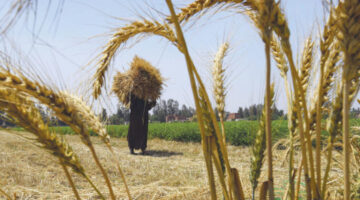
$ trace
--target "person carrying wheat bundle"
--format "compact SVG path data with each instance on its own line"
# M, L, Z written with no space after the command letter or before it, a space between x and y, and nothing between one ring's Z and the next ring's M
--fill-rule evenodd
M163 83L163 79L158 70L145 60L136 56L135 56L128 71L124 73L117 72L114 78L114 82L111 90L118 96L120 102L124 104L125 106L130 107L130 120L127 139L131 155L134 154L134 150L141 149L143 155L144 154L147 146L148 122L148 112L156 103L156 99L160 97Z

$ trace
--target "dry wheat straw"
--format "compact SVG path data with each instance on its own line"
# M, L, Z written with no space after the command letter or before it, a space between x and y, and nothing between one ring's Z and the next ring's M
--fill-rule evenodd
M262 165L263 165L264 154L266 146L265 124L265 119L266 117L265 106L262 111L262 114L260 118L259 125L259 129L255 138L255 140L254 144L252 148L252 153L250 169L250 180L252 184L252 193L253 197L251 198L255 199L255 191L257 187L258 183L258 178L260 177ZM271 85L271 90L270 95L272 102L271 101L271 106L273 106L274 102L274 84Z
M166 38L177 46L177 41L174 33L169 25L165 23L163 24L157 21L151 21L145 20L143 21L137 21L119 29L113 36L111 40L106 44L105 48L101 54L102 56L97 65L98 65L96 73L94 76L93 90L93 95L96 99L101 93L101 88L105 81L105 74L115 54L120 46L131 38L139 34L143 34L145 33L149 34L158 35Z
M101 164L92 143L90 139L89 130L81 117L80 112L74 107L70 104L56 92L37 82L33 82L28 79L22 75L17 76L8 71L1 70L0 74L0 84L8 87L12 87L29 95L39 100L43 104L47 106L54 111L54 114L61 120L70 126L76 133L80 135L82 141L90 150L94 159L102 174L109 189L110 195L112 199L116 199L109 179L107 174Z

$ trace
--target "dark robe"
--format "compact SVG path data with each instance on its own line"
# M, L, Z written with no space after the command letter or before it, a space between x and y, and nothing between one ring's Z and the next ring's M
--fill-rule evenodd
M148 124L148 112L154 105L155 107L156 102L150 102L136 97L136 96L132 95L131 97L130 110L130 122L129 126L127 140L128 138L128 144L129 148L132 153L134 149L140 149L144 152L147 146Z

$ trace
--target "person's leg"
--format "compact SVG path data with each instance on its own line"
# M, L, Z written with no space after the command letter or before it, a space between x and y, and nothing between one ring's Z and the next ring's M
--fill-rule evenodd
M130 148L130 154L136 154L134 152L134 148Z

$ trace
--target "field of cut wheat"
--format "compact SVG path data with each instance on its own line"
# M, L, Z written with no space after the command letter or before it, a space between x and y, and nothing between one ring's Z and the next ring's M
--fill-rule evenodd
M203 160L200 143L186 143L153 139L149 141L147 155L130 155L126 140L114 138L110 141L116 155L122 158L122 168L128 182L129 188L134 199L207 199L210 194L206 179L202 178L206 175L206 168ZM61 168L57 167L56 159L49 154L43 154L43 151L33 144L28 143L24 137L34 137L30 134L25 132L7 133L0 131L0 150L1 154L0 161L0 183L5 192L18 199L73 199L73 193ZM99 158L106 168L110 178L114 185L114 191L118 199L127 199L126 192L116 170L116 166L112 161L112 157L106 149L105 145L96 137L92 138L95 147L99 153ZM101 190L106 190L102 177L92 159L89 151L83 148L80 139L75 136L66 136L67 140L79 156L90 177ZM240 171L240 177L244 180L249 180L249 170L247 166L250 162L248 147L229 146L229 156L234 164ZM85 199L98 199L99 197L82 177L75 175L74 179L79 189L79 194ZM282 179L275 191L281 197L286 189L287 181ZM275 169L278 175L277 180L286 175L286 171L281 170L281 166L276 165ZM250 199L250 185L245 185L246 197ZM217 186L219 195L222 187Z

